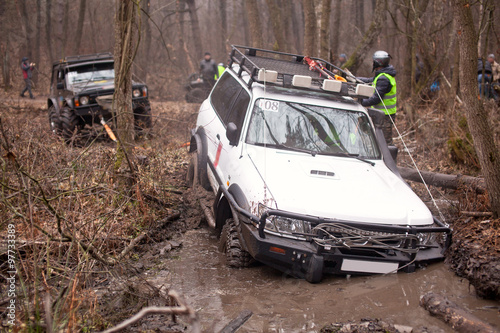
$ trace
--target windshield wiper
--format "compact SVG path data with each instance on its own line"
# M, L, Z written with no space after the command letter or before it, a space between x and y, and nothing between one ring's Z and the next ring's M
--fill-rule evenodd
M375 163L366 159L359 157L359 154L354 154L345 152L339 152L335 153L325 153L325 154L334 156L338 156L352 158L356 159L369 164L372 166L375 166ZM321 154L323 154L322 152Z
M254 143L255 145L281 149L286 150L294 151L296 152L300 152L312 155L313 157L316 156L317 152L311 150L294 147L289 146L282 144L270 144L258 143Z

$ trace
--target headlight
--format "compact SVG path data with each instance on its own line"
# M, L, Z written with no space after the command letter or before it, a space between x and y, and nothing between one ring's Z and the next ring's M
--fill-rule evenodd
M133 92L133 97L134 97L136 98L141 96L141 91L138 89L134 89Z
M277 232L284 234L288 234L297 237L301 237L301 235L296 235L303 233L311 233L311 223L306 221L278 216L269 216L266 221L265 229L270 231ZM259 215L264 214L269 208L259 203Z
M80 100L80 104L83 105L87 105L89 102L89 97L87 96L82 96L78 99Z

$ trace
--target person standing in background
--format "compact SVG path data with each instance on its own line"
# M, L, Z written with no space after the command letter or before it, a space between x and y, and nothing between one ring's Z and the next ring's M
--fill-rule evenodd
M29 59L27 57L23 57L22 60L21 64L21 68L23 72L23 78L25 82L25 87L23 91L21 92L20 96L23 97L27 90L31 99L34 99L31 88L32 70L34 69L35 65L35 63L29 63Z

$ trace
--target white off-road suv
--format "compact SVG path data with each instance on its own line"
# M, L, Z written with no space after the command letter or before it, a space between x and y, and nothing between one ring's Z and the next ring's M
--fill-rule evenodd
M302 56L238 46L233 46L228 67L200 108L190 144L191 159L188 180L214 192L215 198L209 220L220 235L221 249L225 251L228 265L242 268L257 260L289 274L313 282L320 281L324 273L347 274L367 274L397 272L400 268L411 273L419 263L442 259L451 237L451 230L434 217L429 210L399 175L392 153L397 152L396 147L387 147L379 124L384 116L383 112L362 107L357 100L373 94L373 87L361 84L347 82L330 72L336 68L322 59L312 59L323 69L313 72Z

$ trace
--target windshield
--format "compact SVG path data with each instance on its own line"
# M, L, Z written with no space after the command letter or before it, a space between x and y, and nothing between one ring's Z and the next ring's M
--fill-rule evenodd
M365 113L339 109L266 99L258 99L254 106L246 140L248 144L273 146L279 149L285 149L310 152L314 154L324 154L354 156L369 159L379 159L380 155L368 117Z
M91 82L107 80L114 80L114 74L113 63L106 63L104 64L96 64L84 66L70 68L66 76L67 83L69 86L85 84Z

